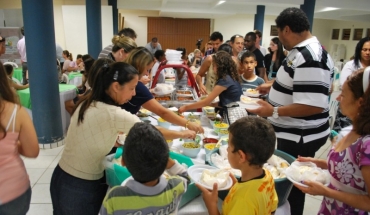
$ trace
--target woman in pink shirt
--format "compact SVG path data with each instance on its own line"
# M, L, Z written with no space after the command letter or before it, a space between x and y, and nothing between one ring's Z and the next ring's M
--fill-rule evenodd
M20 155L33 158L37 157L39 152L38 140L36 134L33 124L27 112L19 105L14 93L10 86L2 63L0 63L0 149L0 215L11 215L15 214L20 215L25 215L29 208L31 197L31 190L29 178Z

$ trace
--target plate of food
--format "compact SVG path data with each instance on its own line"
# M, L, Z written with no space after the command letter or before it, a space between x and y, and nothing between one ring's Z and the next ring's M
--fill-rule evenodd
M325 186L328 186L330 182L330 175L328 171L320 168L315 165L314 163L310 162L302 162L294 161L285 171L285 173L288 179L289 180L293 183L297 184L301 186L307 187L309 187L301 182L304 181L315 181L321 183Z
M243 94L250 97L259 97L261 95L258 90L249 88L249 89L246 90Z
M189 166L188 173L190 177L194 182L199 184L207 189L212 190L213 190L213 184L216 183L218 184L218 190L227 190L231 188L233 184L232 178L230 177L229 172L225 170L221 170L215 167L207 165L194 165L190 167Z
M251 98L247 96L242 95L239 102L237 102L241 108L252 109L256 109L260 107L260 105L256 102L260 100L261 99L256 98Z

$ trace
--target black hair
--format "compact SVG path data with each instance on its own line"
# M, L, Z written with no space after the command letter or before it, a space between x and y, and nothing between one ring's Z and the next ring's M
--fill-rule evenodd
M23 25L20 29L21 34L24 36L25 34L24 30L24 26Z
M310 29L310 25L309 21L305 12L298 8L290 7L292 8L287 8L281 12L275 21L277 27L281 30L283 30L285 26L289 26L292 32L296 33L300 33L304 31L309 31Z
M7 74L8 75L9 75L13 72L13 68L14 69L12 65L7 64L5 65L4 66L5 70Z
M85 62L87 59L92 58L92 56L88 54L86 54L82 56L82 60Z
M127 168L132 175L135 180L141 183L146 183L158 179L162 175L166 168L168 162L169 156L169 150L168 145L165 139L161 133L153 125L146 123L139 122L134 125L130 130L125 140L125 149L122 158Z
M211 42L212 41L216 41L218 39L221 41L223 41L223 36L220 32L216 31L217 32L213 32L210 37Z
M275 132L272 126L267 120L260 117L251 116L247 117L244 117L236 121L230 126L228 130L231 135L231 143L234 147L233 154L239 150L240 150L251 158L248 161L250 165L256 165L262 167L272 155L275 149L275 141L276 139Z
M240 62L243 63L244 59L249 57L253 57L256 62L256 57L254 53L247 50L243 51L243 54L241 55Z
M275 63L275 68L279 68L281 65L281 63L285 57L283 46L278 37L275 37L271 39L272 42L277 45L278 49L276 51L276 59L274 65ZM270 50L271 55L271 57L273 53Z
M186 48L180 47L176 48L177 51L181 51L182 57L183 61L186 56L187 52L186 53Z
M253 41L255 42L256 40L256 33L252 32L248 32L245 36L246 37L250 37L252 40Z
M118 36L119 34L120 36L123 35L131 38L135 40L137 38L137 34L136 33L133 29L129 28L124 28L118 32Z
M76 56L76 60L80 58L82 58L82 56L83 55L79 54Z
M154 53L154 57L158 60L159 60L159 58L165 55L165 52L162 50L158 50Z
M91 105L97 101L103 102L110 105L117 105L113 98L110 97L106 92L109 88L112 83L118 82L121 86L131 81L134 77L139 75L138 71L132 66L126 63L120 62L113 63L113 61L109 59L102 58L97 60L96 60L91 69L88 78L88 82L92 90L77 103L73 112L81 105L78 115L78 124L83 122L85 112Z
M244 39L245 38L241 35L237 34L235 35L233 35L230 39L231 42L234 43L236 38L240 37L240 38Z
M84 64L84 68L85 68L84 74L87 79L87 81L89 80L88 79L91 68L95 61L95 59L91 57L91 56L87 54L88 55L83 55L82 58ZM89 82L88 82L89 86L91 86Z
M153 37L151 41L155 43L158 42L158 38L157 37Z
M228 74L234 81L240 82L240 77L238 74L237 70L236 65L230 54L224 51L219 51L212 55L212 59L213 65L215 65L217 68L217 80L224 79L225 79Z
M355 49L354 60L354 64L356 67L357 68L361 68L360 64L361 58L361 53L363 45L367 42L370 42L370 37L368 36L366 37L361 39L357 44Z
M232 48L229 44L225 44L225 43L221 45L220 45L218 49L218 51L224 51L230 54L231 56L232 54Z
M262 38L262 32L256 29L255 31L254 29L254 33L260 38Z

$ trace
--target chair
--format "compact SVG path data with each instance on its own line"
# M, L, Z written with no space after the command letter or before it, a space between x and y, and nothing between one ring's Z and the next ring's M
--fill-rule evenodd
M336 96L332 95L331 95L329 103L329 122L330 130L334 129L333 128L337 113L339 105L339 103L336 99Z
M15 68L18 68L18 65L14 62L6 62L2 64L5 65L11 65Z

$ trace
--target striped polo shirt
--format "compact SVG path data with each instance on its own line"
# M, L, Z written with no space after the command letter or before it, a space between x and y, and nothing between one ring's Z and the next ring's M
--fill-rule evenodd
M329 90L333 79L334 65L331 58L319 42L316 37L311 37L295 46L289 53L277 73L276 79L271 88L269 96L269 103L275 107L285 106L293 104L300 104L324 108L323 112L318 114L302 117L291 117L283 116L276 119L272 117L267 118L273 126L275 130L277 138L299 142L303 137L303 143L307 143L325 137L330 133L328 121L329 114L328 103Z

